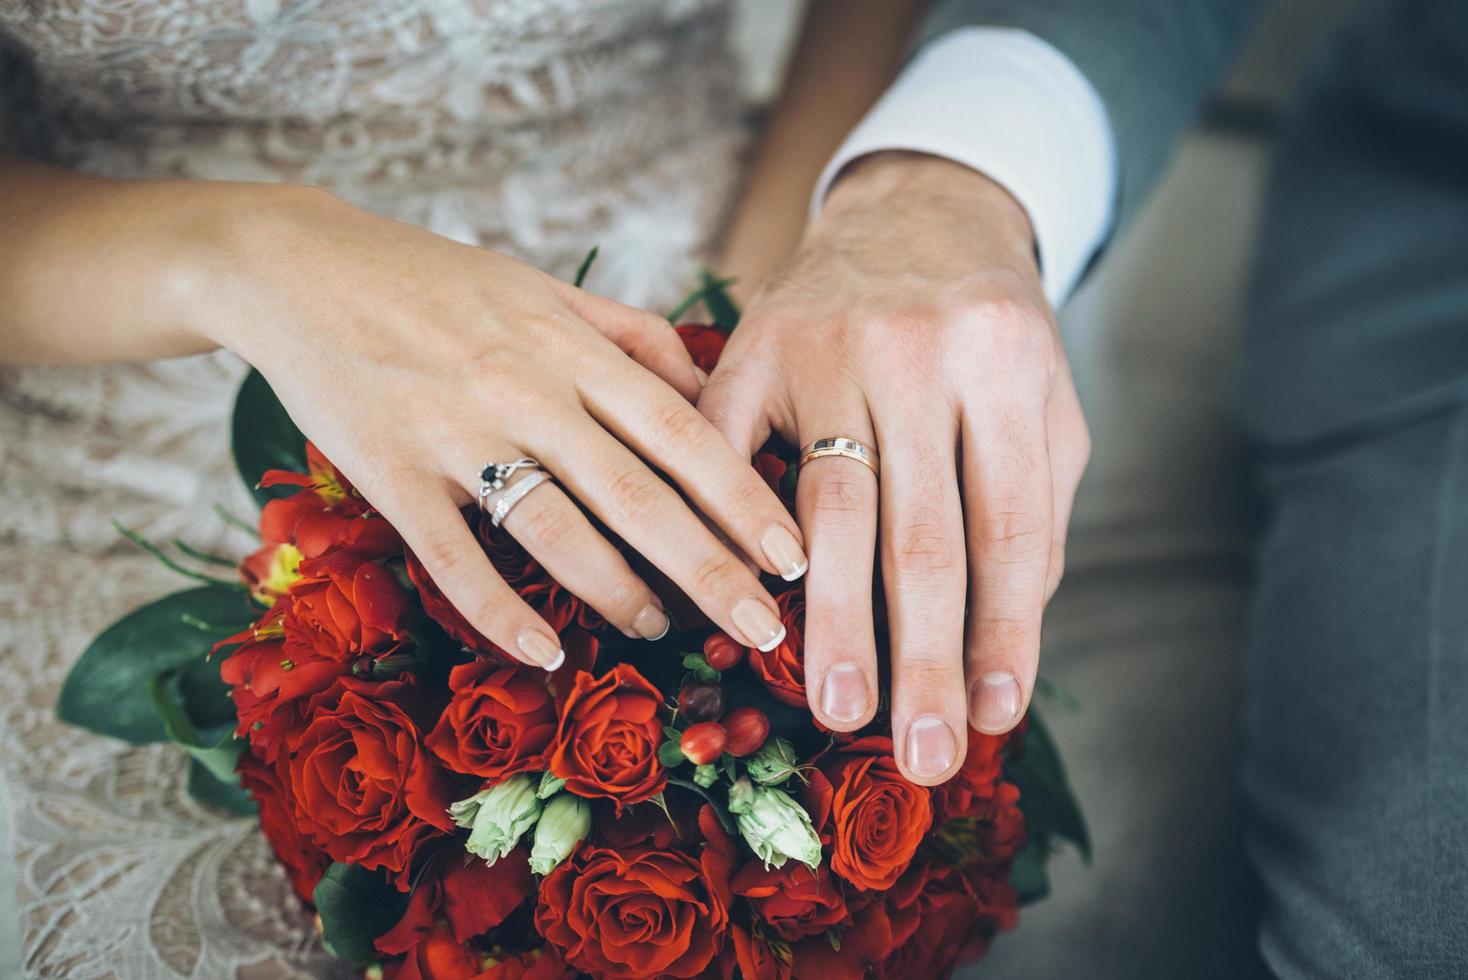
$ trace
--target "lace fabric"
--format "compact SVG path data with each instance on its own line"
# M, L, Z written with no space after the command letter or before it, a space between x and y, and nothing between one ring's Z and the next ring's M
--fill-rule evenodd
M37 0L0 6L0 133L20 153L103 175L309 182L329 187L361 207L509 253L568 276L591 243L603 252L590 285L621 300L656 307L676 300L727 205L743 140L738 70L727 46L728 11L716 0ZM55 719L53 706L61 681L90 638L125 611L186 585L117 539L113 517L154 539L177 538L236 557L250 542L211 512L216 502L242 515L253 511L228 458L228 416L244 365L227 352L166 362L77 368L0 367L0 674L0 755L19 881L23 966L28 975L97 978L331 977L351 973L321 952L308 914L293 897L251 820L226 817L194 803L185 790L186 757L172 746L131 746L71 729Z

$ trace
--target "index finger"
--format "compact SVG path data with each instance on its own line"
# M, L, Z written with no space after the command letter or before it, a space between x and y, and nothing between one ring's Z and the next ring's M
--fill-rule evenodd
M702 514L706 515L763 570L791 581L803 575L809 566L799 528L782 501L750 464L694 406L639 367L618 356L603 366L591 383L580 386L588 410L619 439L674 480Z

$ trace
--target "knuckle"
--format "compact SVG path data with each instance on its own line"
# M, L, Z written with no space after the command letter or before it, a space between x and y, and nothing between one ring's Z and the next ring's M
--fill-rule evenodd
M506 523L519 518L519 534L524 543L534 543L540 550L555 551L560 549L574 528L573 523L566 519L567 515L558 508L549 506L527 508L522 504L517 510L529 513L511 512Z
M443 531L427 535L415 549L419 558L440 587L444 587L446 580L451 581L459 575L464 565L465 560L462 541L456 536Z
M997 654L1007 661L1027 656L1032 648L1038 652L1038 619L1034 618L995 614L980 616L975 625L973 638L968 659L975 664L992 660Z
M641 467L629 467L615 476L607 487L614 523L634 524L653 514L657 510L661 497L662 485L651 472Z
M723 550L719 550L699 558L691 572L691 584L700 595L710 597L731 591L741 571L747 573L745 567Z
M872 511L872 497L869 487L863 485L856 479L838 476L831 476L813 481L813 506L816 513L825 519L847 523L854 523L867 520Z
M1043 522L1037 514L1027 510L1004 508L983 515L979 531L978 552L981 560L986 563L1006 565L1027 563L1048 557Z
M953 573L961 566L961 558L953 534L946 524L935 520L917 520L904 526L899 533L895 550L896 565L899 571L908 576L935 577Z
M661 442L663 453L672 454L685 451L697 445L707 430L709 423L692 404L679 400L669 402L656 408L653 413L653 424Z

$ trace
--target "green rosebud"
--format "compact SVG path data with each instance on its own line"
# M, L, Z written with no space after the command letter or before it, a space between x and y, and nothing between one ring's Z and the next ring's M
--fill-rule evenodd
M767 867L782 867L790 857L800 861L813 870L819 868L822 852L821 843L806 811L788 794L781 789L757 785L742 777L730 788L728 810L736 816L739 829L746 842Z
M591 807L586 800L569 793L559 793L549 800L536 827L530 858L531 871L540 875L548 874L571 854L578 843L590 834L592 823Z
M799 765L793 744L782 738L776 738L768 741L755 753L745 760L748 773L753 780L761 785L774 786L782 784L799 771Z
M534 826L541 814L542 804L536 795L534 781L527 774L519 774L450 806L449 814L458 826L471 829L466 849L471 853L482 857L492 865L515 848L521 836Z
M549 799L564 788L566 784L566 780L556 777L551 772L547 771L542 774L537 793L538 798L544 801Z

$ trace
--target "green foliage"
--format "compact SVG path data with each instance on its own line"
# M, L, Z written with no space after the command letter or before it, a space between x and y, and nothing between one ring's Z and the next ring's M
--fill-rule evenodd
M358 965L368 965L378 958L373 941L392 928L406 911L409 895L396 891L381 873L342 863L333 863L314 890L313 902L321 919L324 946L329 953Z
M675 325L681 317L698 304L704 304L714 325L727 333L732 331L738 323L740 312L726 292L727 287L733 284L735 280L731 278L716 278L706 269L701 275L700 286L683 299L666 317Z
M242 592L216 584L175 593L142 607L118 620L91 643L66 679L57 703L57 713L63 720L89 730L139 744L164 740L170 736L149 692L155 678L203 660L212 645L247 626L256 614ZM195 687L202 682L196 674L189 679Z
M1018 786L1021 794L1019 804L1026 817L1027 832L1031 846L1040 848L1047 856L1057 839L1072 843L1087 862L1091 857L1091 843L1089 833L1077 799L1069 783L1056 745L1037 713L1031 710L1021 753L1007 765L1007 777Z
M263 376L252 369L242 384L235 403L232 420L232 449L237 470L259 504L293 492L296 488L259 488L258 483L266 470L277 469L306 472L305 439Z
M594 246L587 254L578 268L573 281L573 285L578 288L582 286L599 252L599 247Z

